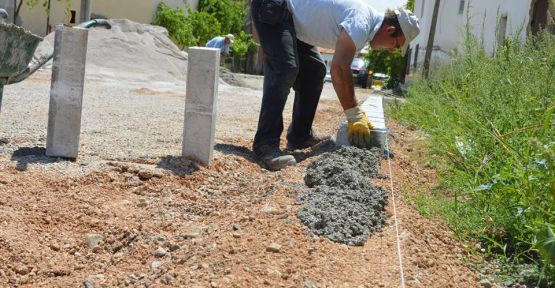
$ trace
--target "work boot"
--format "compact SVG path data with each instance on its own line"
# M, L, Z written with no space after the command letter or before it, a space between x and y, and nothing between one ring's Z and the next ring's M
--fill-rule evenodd
M294 156L288 154L281 151L278 147L274 147L267 145L265 145L256 150L256 155L263 164L265 168L271 171L277 171L282 169L288 166L296 164L296 160L295 160Z
M287 141L287 147L285 147L289 150L300 150L308 148L311 148L324 141L331 139L331 137L330 136L320 137L314 133L311 135L305 140L299 143L291 141Z

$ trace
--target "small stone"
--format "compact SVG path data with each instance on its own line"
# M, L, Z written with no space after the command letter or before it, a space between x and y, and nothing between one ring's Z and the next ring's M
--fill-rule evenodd
M267 252L279 253L281 249L281 245L274 243L273 243L269 245L266 249Z
M204 269L208 269L210 267L209 264L205 263L201 264L201 267Z
M491 288L492 286L492 284L490 280L486 279L482 279L479 283L480 283L481 287L487 288Z
M175 244L171 244L169 247L170 251L172 251L172 252L180 249L181 247L179 245Z
M152 261L150 264L150 268L153 270L160 268L162 266L162 262L158 261Z
M233 230L237 231L241 229L240 225L236 223L232 225Z
M85 237L85 242L88 247L92 249L98 246L99 244L102 240L103 239L101 235L95 234L87 234Z
M60 251L61 248L60 247L57 243L53 243L48 247L54 251Z
M93 275L89 275L86 279L86 282L92 283L96 281L103 281L105 277L104 276L103 274L91 274Z
M175 278L170 275L164 275L166 276L162 279L162 283L166 285L171 285L175 283Z
M267 204L266 205L265 204L261 210L264 213L274 215L280 214L280 211L277 209L272 207Z
M86 281L84 281L84 283L83 283L85 288L94 288L94 287L90 282Z
M308 280L304 282L303 288L318 288L318 286L314 283L312 281L308 281Z
M163 257L167 255L169 253L166 250L160 247L156 249L154 253L156 257Z
M67 276L71 274L71 271L67 269L63 268L55 268L50 271L52 275L56 277L63 276Z
M217 283L215 282L211 282L211 286L212 288L216 288L219 287Z
M267 270L266 271L268 276L274 278L281 278L282 274L280 271L275 268L267 268Z
M148 206L148 201L147 203L146 199L140 199L138 205L137 203L137 207L142 207L140 208Z
M231 235L235 238L241 238L242 235L239 233L234 233Z
M138 172L138 175L139 179L145 181L151 179L153 176L154 178L154 173L153 173L150 171L142 170Z
M20 277L18 281L18 284L22 285L29 284L31 282L31 278L27 275L23 275L25 276Z
M182 234L182 237L186 239L191 239L199 237L200 234L197 232L186 232Z
M25 265L20 265L16 266L14 270L17 274L21 275L25 275L29 273L30 272L28 267Z

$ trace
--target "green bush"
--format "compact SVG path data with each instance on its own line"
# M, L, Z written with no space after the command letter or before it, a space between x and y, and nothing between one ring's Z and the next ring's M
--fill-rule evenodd
M390 76L389 81L385 86L392 87L396 87L399 83L404 72L404 58L401 54L400 50L395 50L394 52L390 52L386 50L370 50L366 57L369 61L370 65L370 69L375 73L382 73L386 74Z
M228 33L239 34L239 32L243 30L245 22L245 17L248 10L248 1L242 0L200 0L199 3L198 8L200 12L205 12L215 17L220 24L222 33L226 34Z
M422 79L409 87L407 104L394 106L390 111L393 117L422 129L428 133L432 151L443 168L442 186L447 187L444 195L454 195L441 203L451 206L452 210L438 209L459 235L481 240L491 255L501 255L510 263L525 263L531 261L541 267L544 276L538 286L546 287L555 284L555 240L552 233L555 219L555 37L546 33L523 42L516 39L507 40L492 56L488 56L477 40L471 37L466 38L466 52L449 65L436 72L429 81Z
M187 10L187 17L180 8L172 8L162 2L159 5L155 17L154 24L165 27L176 43L182 48L196 45L203 46L211 39L216 36L231 33L238 35L242 32L244 18L247 10L245 1L211 0L201 0L199 4L199 11ZM236 51L242 51L239 47L242 44L241 39L237 45ZM243 52L240 56L244 56Z
M184 14L182 10L178 8L172 8L161 2L158 7L155 16L154 22L153 24L164 27L167 29L170 35L174 40L181 48L194 45L198 42L198 38L193 34L193 27L190 22Z
M256 47L256 44L252 38L252 34L248 34L242 31L235 37L234 43L230 47L233 55L235 66L233 69L234 71L239 72L241 68L237 67L240 63L241 59L252 49Z
M194 11L189 11L189 16L187 19L191 26L195 36L196 40L196 45L203 46L210 40L214 37L220 35L220 24L216 18L212 15L205 12Z

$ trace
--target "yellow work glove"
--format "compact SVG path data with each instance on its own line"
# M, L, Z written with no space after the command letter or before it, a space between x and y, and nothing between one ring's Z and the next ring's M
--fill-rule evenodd
M361 148L369 148L371 145L371 129L375 129L369 121L364 112L357 106L346 110L344 112L348 121L348 138L350 143L355 146Z

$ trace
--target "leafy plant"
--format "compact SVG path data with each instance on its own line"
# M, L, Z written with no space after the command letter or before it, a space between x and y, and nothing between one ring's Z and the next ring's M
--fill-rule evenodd
M170 35L174 40L181 48L189 46L194 45L198 42L198 38L193 34L193 28L191 24L187 19L182 10L178 8L172 8L165 4L162 1L159 5L155 15L154 24L160 26L165 27Z
M393 117L420 128L428 134L434 160L442 163L442 184L450 201L436 200L437 205L449 205L454 209L448 210L438 208L436 212L451 225L459 236L479 240L493 256L502 257L509 264L535 263L543 273L543 279L538 279L538 287L552 287L555 282L555 274L553 268L553 226L555 222L555 97L555 36L544 32L523 42L516 37L509 39L490 57L479 41L467 33L464 53L445 66L436 71L430 80L420 79L409 88L407 103L393 107L390 112Z
M252 38L252 35L241 31L235 38L234 42L231 46L231 50L233 55L235 65L234 70L236 71L241 70L237 67L241 60L247 53L251 49L255 48L257 44Z
M404 72L404 58L399 50L391 52L384 50L370 50L366 57L370 63L370 69L375 73L382 73L386 74L390 76L388 85L386 86L393 87L397 86Z
M202 46L206 44L209 40L216 36L220 34L220 24L216 18L212 15L206 12L192 11L189 10L189 16L186 20L189 22L196 39L196 45Z
M220 24L221 31L225 34L230 33L237 34L244 29L245 17L248 10L248 1L244 0L200 0L198 6L199 12L205 12L215 17Z
M44 9L47 14L49 14L49 7L50 0L25 0L26 5L31 9L32 9L40 3L41 3L41 5ZM66 12L69 11L72 5L72 0L55 0L59 2L65 1L66 3ZM19 10L23 1L24 0L20 0L20 2L17 6L17 13L19 13Z
M555 234L551 226L547 225L535 235L537 240L536 246L547 263L554 264L555 266Z

